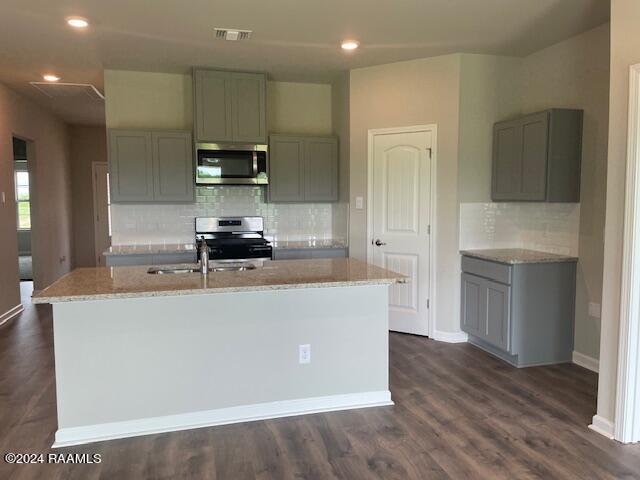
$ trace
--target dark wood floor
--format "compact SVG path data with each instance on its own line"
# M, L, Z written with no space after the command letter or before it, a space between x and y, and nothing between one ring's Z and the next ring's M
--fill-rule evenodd
M57 450L64 452L101 454L102 463L95 465L6 465L0 458L0 479L174 479L185 478L237 480L259 478L372 479L571 478L640 478L640 445L622 446L585 428L596 408L596 375L575 365L567 365L517 370L467 344L451 345L406 335L391 334L391 390L396 406L279 419L119 440ZM21 317L0 328L0 452L49 452L56 426L51 310L49 306L29 306Z

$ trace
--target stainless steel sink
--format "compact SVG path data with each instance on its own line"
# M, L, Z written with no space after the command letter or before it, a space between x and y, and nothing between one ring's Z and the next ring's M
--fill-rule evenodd
M233 271L240 271L251 270L256 269L256 266L252 264L245 264L241 265L235 264L230 265L221 265L210 268L210 271L216 272Z
M199 272L199 268L170 268L152 267L148 269L148 274L177 274L194 273Z
M152 267L148 269L148 274L176 274L199 273L200 269L197 267L193 268L187 267ZM249 263L244 264L232 263L227 264L215 265L209 267L209 272L243 271L256 269L256 265Z

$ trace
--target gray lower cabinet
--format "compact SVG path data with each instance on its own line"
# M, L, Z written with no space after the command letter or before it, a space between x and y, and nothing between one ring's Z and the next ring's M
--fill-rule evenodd
M196 263L196 252L186 252L184 253L172 253L150 254L135 254L109 255L105 256L106 260L107 267L116 266L159 265L190 263Z
M202 69L194 69L193 75L194 91L194 116L196 142L237 142L261 144L265 144L267 140L266 127L266 76L262 73L253 73L231 72Z
M499 283L473 275L463 273L462 290L462 308L463 330L480 338L494 346L509 351L510 286Z
M312 248L288 249L275 248L273 251L273 260L289 260L310 259L347 258L347 249L342 247L339 248Z
M575 274L576 266L575 262L506 264L462 256L461 304L461 329L469 335L469 341L517 367L570 362L572 358L575 297Z
M494 127L492 181L492 200L497 201L535 201L558 202L579 202L580 192L580 175L582 144L582 130L583 110L551 109L512 120L496 123Z
M109 162L111 197L111 202L192 202L194 198L193 157L191 133L185 131L125 130L113 129L109 131Z
M270 171L269 200L273 202L333 202L338 200L338 142L336 137L314 137L287 135L270 135L270 152L269 167Z

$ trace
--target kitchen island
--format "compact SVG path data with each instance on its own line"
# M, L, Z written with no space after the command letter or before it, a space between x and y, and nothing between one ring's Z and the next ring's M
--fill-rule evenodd
M388 383L388 285L405 280L401 275L352 259L267 261L255 270L210 273L206 278L197 273L151 275L146 267L85 268L74 270L34 297L34 303L52 303L53 310L58 426L54 446L64 446L116 438L309 413L392 404Z

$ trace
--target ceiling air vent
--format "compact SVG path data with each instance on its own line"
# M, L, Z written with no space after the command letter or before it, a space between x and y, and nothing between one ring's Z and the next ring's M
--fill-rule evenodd
M251 30L243 30L223 28L214 28L215 34L216 39L222 40L233 41L249 40L251 36L252 32Z
M90 84L62 83L38 82L30 82L30 84L47 96L51 98L87 98L100 101L104 100L104 95L94 86Z

